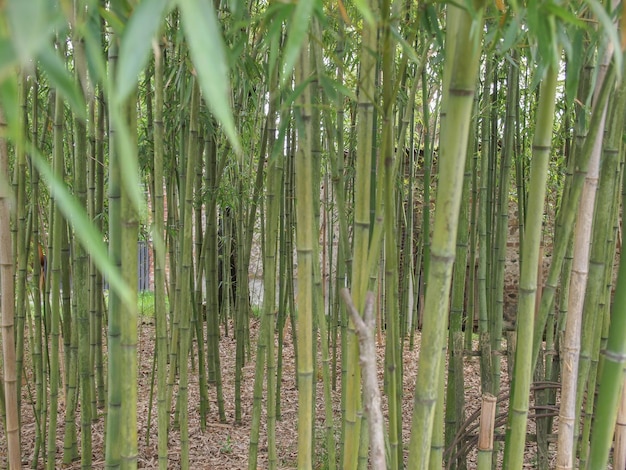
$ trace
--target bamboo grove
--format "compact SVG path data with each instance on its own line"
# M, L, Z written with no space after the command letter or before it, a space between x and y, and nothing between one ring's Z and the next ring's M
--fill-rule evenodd
M491 2L316 1L98 0L8 0L0 4L0 156L1 465L5 468L135 468L145 466L137 441L154 436L158 468L199 466L189 421L199 420L203 433L212 422L248 426L247 468L520 469L528 463L539 468L623 468L626 464L626 401L622 395L626 357L626 264L621 258L625 88L623 69L626 16L618 0ZM138 388L140 304L137 246L148 245L153 266L154 352L150 390ZM297 386L297 458L281 455L282 389L286 373L294 373ZM262 265L262 305L252 305L249 277L255 256ZM150 393L148 437L141 435L139 397ZM235 340L234 369L222 366L224 338ZM253 382L252 403L241 402L246 372ZM103 445L94 447L94 428L104 432ZM234 390L224 390L225 377L234 377ZM294 344L295 355L285 356L287 342ZM417 370L407 387L407 370Z

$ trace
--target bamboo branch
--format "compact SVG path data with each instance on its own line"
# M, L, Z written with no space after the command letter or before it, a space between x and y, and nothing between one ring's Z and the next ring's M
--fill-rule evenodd
M386 466L383 430L383 420L381 408L381 397L377 377L375 337L374 293L367 291L363 317L359 313L352 300L351 294L347 288L342 288L341 294L348 309L349 314L354 324L359 343L359 361L362 369L363 397L364 412L368 417L370 436L371 458L371 468L385 470Z

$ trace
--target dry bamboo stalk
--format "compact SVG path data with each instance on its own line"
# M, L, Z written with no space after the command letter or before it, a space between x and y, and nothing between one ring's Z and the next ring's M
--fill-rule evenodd
M497 405L497 400L494 395L486 393L482 398L480 421L480 426L478 440L478 456L477 467L479 470L492 468L494 437L494 424Z
M494 428L496 405L496 396L487 393L483 395L481 408L479 436L478 441L478 451L489 451L493 450L494 438Z
M374 312L375 300L373 292L367 292L363 317L361 317L352 300L349 290L344 287L341 292L351 318L354 323L359 342L359 359L362 370L363 394L364 411L368 418L370 436L371 468L375 470L386 470L386 462L383 429L383 419L381 407L381 396L377 376L376 357L376 346L374 334L376 323L376 316Z

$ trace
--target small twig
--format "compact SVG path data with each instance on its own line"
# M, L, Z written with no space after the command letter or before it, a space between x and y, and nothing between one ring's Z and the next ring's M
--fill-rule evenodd
M374 313L374 293L367 291L363 316L361 317L352 300L350 292L347 288L342 288L341 294L354 324L359 343L359 359L362 371L364 411L368 418L370 434L371 460L371 468L377 470L386 470L385 450L383 432L383 419L381 407L381 396L377 376L375 339L374 335L376 319Z

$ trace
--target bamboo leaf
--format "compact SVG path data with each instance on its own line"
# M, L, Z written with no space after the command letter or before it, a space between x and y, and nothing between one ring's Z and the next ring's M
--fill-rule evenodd
M110 26L115 34L121 36L124 30L124 23L120 17L115 13L112 10L102 7L99 10L100 15L106 22L108 26Z
M9 76L15 75L15 66L17 62L17 56L11 41L6 38L0 38L0 81Z
M134 11L124 31L120 46L116 80L116 86L119 99L124 100L136 86L138 76L145 67L150 56L152 45L152 40L158 32L168 8L169 0L142 0Z
M54 49L50 45L46 45L37 57L41 68L57 91L59 91L67 101L74 113L82 120L86 119L86 105L82 91L78 82L75 81Z
M435 36L437 44L440 49L443 48L444 43L444 39L442 29L438 17L438 11L432 3L427 3L425 6L425 10L420 21L421 26L425 28L430 34Z
M421 61L417 53L414 48L410 45L394 25L390 29L390 31L392 36L398 43L409 58L413 63L419 65Z
M299 56L301 48L307 36L311 19L315 4L315 0L304 0L298 2L289 21L287 28L287 38L285 42L282 67L280 71L280 87L282 87L290 76Z
M73 227L75 235L86 250L90 253L95 264L100 271L107 279L111 287L119 296L125 304L132 305L132 290L123 280L121 274L109 257L107 248L103 240L102 234L96 229L89 219L85 211L68 190L64 182L56 177L45 159L34 145L30 145L30 151L33 162L48 185L51 193L68 223Z
M375 16L369 6L367 0L355 0L354 4L366 23L367 23L371 26L375 26L376 22Z
M19 110L17 74L14 73L0 82L0 100L1 108L7 124L8 132L10 137L17 140L20 136L22 131L22 128L19 123ZM5 129L0 129L0 137L8 137L4 135Z
M263 23L264 34L262 35L263 41L268 43L269 55L267 63L268 69L268 76L273 76L273 72L279 59L283 22L286 22L294 8L292 4L272 3L267 9L264 14Z
M584 28L586 25L584 21L583 21L574 14L561 6L551 2L547 2L542 6L548 13L553 15L561 19L567 25L575 26Z
M9 0L6 11L9 20L11 38L20 63L24 64L36 56L43 47L47 45L52 34L57 28L62 26L60 10L51 8L52 3L45 0Z
M515 16L509 24L504 32L503 36L502 41L499 46L499 51L503 53L509 50L513 45L517 43L519 39L522 32L520 25L520 16Z
M324 74L319 74L319 82L330 101L336 100L338 93L346 97L355 102L356 102L357 98L354 90L347 87L342 83Z
M104 50L102 42L100 27L100 20L97 9L93 9L89 11L89 16L84 25L78 25L82 28L81 32L85 42L85 46L87 53L86 55L89 73L95 83L104 83L107 78L107 70L105 62Z
M241 148L238 135L229 101L230 93L229 74L222 36L219 23L212 3L206 0L178 0L183 20L183 28L188 42L192 60L197 72L199 81L205 100L216 118L221 124L236 153L241 154Z
M610 42L614 45L614 52L613 56L615 63L617 74L617 81L621 81L622 67L622 54L621 43L616 26L613 21L600 2L596 0L585 0L601 25Z

